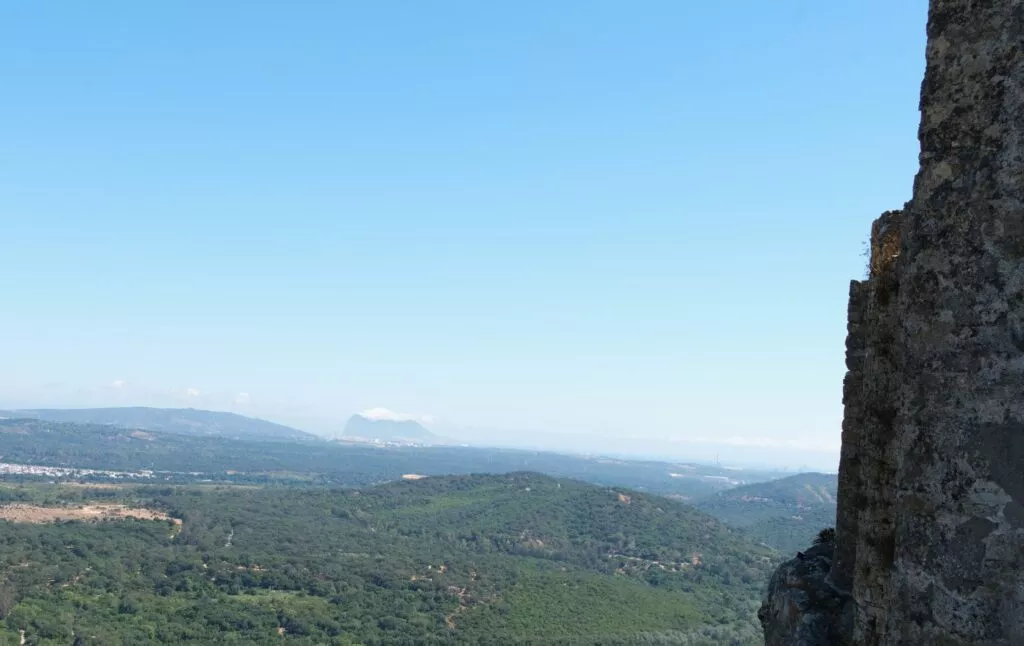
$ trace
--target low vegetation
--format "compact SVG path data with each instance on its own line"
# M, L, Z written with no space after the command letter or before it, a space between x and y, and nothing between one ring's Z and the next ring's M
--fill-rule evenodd
M835 528L830 527L821 530L815 538L814 544L819 545L823 544L828 545L834 545L836 535Z

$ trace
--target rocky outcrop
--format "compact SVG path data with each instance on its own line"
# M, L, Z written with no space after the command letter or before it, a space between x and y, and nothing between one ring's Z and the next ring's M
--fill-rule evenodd
M835 588L828 580L833 561L834 547L828 544L816 545L780 566L773 575L763 604L758 615L765 628L766 646L815 646L821 644L846 644L845 636L852 632L853 605L849 603L849 595Z
M806 574L808 585L817 586L821 571L791 569L774 578L762 614L768 644L939 644L1024 645L1024 0L931 0L929 10L926 72L921 94L920 164L912 199L901 212L885 213L872 226L869 278L851 285L835 553L824 578L840 600L850 599L841 612L821 612L821 601L791 605L802 619L778 611L786 590L801 587L780 583ZM852 616L852 629L842 630L834 623L822 634L824 622ZM817 633L800 627L815 624Z

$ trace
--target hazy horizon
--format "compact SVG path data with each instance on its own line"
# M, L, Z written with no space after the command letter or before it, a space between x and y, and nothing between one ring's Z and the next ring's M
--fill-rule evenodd
M236 6L185 1L166 6L115 2L116 11L75 3L11 5L0 9L0 58L9 99L0 106L0 220L3 225L0 406L11 408L139 405L227 410L325 434L352 413L377 408L424 421L438 433L600 452L718 455L725 460L827 465L838 461L848 283L864 276L863 246L871 220L908 199L917 162L918 91L923 67L926 2L780 3L579 2L494 4L447 0L430 6L407 3Z
M785 471L815 471L834 473L838 471L838 450L811 450L792 444L765 441L752 443L734 438L715 439L704 437L671 441L640 434L623 437L598 438L596 443L592 435L489 428L455 428L438 426L431 420L416 420L443 439L479 447L510 448L613 457L636 460L681 461L745 468L774 469ZM234 408L205 408L170 401L166 405L130 403L115 404L108 407L141 407L192 409L234 413L282 424L329 439L339 439L347 419L325 419L293 418L257 414L253 411ZM104 408L95 406L33 405L16 405L0 400L0 410L63 409ZM352 415L391 417L385 409L371 409L364 411L354 411ZM394 419L408 419L399 413Z

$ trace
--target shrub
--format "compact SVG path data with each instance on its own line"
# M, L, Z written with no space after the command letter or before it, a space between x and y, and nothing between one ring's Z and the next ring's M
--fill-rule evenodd
M821 530L814 540L814 544L819 545L823 544L834 545L835 541L835 528L830 527Z

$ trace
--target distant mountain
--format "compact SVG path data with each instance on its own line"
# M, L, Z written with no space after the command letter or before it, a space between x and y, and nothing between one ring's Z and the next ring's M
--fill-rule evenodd
M190 409L167 409L143 407L119 407L113 408L69 409L36 409L0 411L0 417L41 419L46 421L112 425L128 428L196 436L244 439L308 440L317 438L309 433L260 419L252 418L232 413Z
M835 522L838 477L834 474L806 473L784 478L742 486L713 494L695 502L696 507L732 526L744 529L756 539L785 553L791 553L808 547L820 529L833 526Z
M377 440L389 442L424 444L440 444L445 443L442 439L414 420L403 420L371 419L357 414L348 419L342 434L342 438L351 439Z

